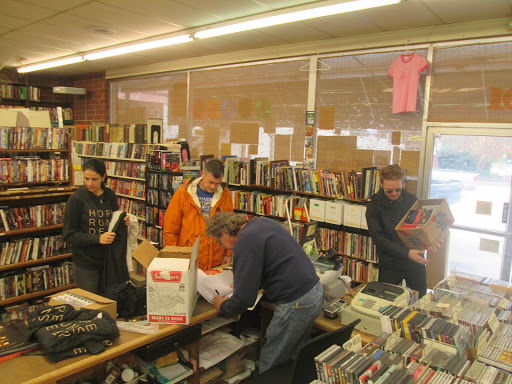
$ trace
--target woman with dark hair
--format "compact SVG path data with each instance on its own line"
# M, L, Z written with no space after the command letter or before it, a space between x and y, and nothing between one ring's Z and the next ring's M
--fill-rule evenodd
M64 217L63 234L64 240L72 246L72 268L74 281L77 287L95 293L100 293L103 269L108 245L114 242L116 233L108 231L109 225L113 212L119 209L114 190L106 187L106 170L104 162L95 158L90 158L83 164L83 171L84 185L72 194L67 201ZM129 223L129 218L125 217L125 223Z

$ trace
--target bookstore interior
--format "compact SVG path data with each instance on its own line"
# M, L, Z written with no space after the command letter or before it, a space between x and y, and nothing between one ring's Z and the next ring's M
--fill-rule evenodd
M395 31L385 45L378 36L350 43L345 50L328 42L314 51L295 47L286 54L252 52L248 59L218 58L216 63L191 64L188 59L129 67L105 67L103 72L39 72L35 69L0 66L0 373L12 383L51 384L291 383L296 384L420 384L512 383L512 101L512 23L501 33L489 20L479 33L465 34L473 24L443 29L443 38L421 28L411 29L407 41ZM258 360L277 306L261 289L253 306L236 318L224 318L215 308L216 296L233 296L236 258L207 270L198 269L200 239L191 247L166 247L165 215L176 191L205 174L206 164L216 158L223 163L222 187L229 191L233 211L253 220L263 216L280 223L317 274L325 293L322 309L311 328L311 339L299 347L287 363L258 374ZM96 158L106 166L105 186L114 192L118 207L137 226L107 248L105 266L121 253L121 267L129 277L114 284L103 275L104 291L92 293L77 286L72 244L65 242L65 215L67 200L89 180L83 165ZM425 263L428 290L425 295L409 287L406 275L400 284L391 284L383 277L386 267L381 252L398 254L397 248L420 252ZM393 193L417 197L390 227L392 235L377 233L368 217L379 195L393 208ZM399 180L387 179L382 169L396 163L405 173ZM378 236L392 236L400 245L384 249ZM392 260L396 265L414 260L410 255ZM188 37L201 42L206 29ZM79 58L85 62L94 60L91 54ZM383 187L390 180L400 184Z

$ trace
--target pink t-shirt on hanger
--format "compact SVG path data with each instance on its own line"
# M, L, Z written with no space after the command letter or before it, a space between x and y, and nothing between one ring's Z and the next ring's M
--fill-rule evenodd
M420 75L428 66L426 58L415 53L409 54L401 55L392 62L389 69L389 76L393 78L393 113L406 112L415 112L416 108L417 94Z

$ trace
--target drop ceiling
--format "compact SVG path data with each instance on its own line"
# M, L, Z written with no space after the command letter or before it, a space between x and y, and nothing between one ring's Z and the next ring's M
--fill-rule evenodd
M0 0L0 67L17 67L37 62L70 56L136 41L189 33L239 19L253 18L257 15L264 15L330 4L334 1L281 0L134 0ZM54 75L74 76L87 73L120 69L185 59L192 59L240 51L351 37L355 36L425 27L436 27L450 24L493 19L512 18L512 0L408 0L399 4L287 24L234 34L193 41L188 43L50 69L39 72Z

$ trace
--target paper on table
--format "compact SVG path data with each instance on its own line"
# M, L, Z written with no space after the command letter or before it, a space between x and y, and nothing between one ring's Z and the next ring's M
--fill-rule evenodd
M197 290L208 302L213 303L213 300L217 294L227 297L231 297L233 294L233 290L232 286L233 282L233 275L231 271L224 271L220 273L212 275L207 274L198 268L197 283ZM262 296L262 291L260 290L253 306L247 309L252 311L261 298Z
M198 269L197 282L197 289L198 293L202 295L208 302L212 303L217 293L222 296L231 297L233 293L233 287L232 289L233 279L233 275L231 271L224 271L220 273L213 275L209 275L202 271L203 270Z

